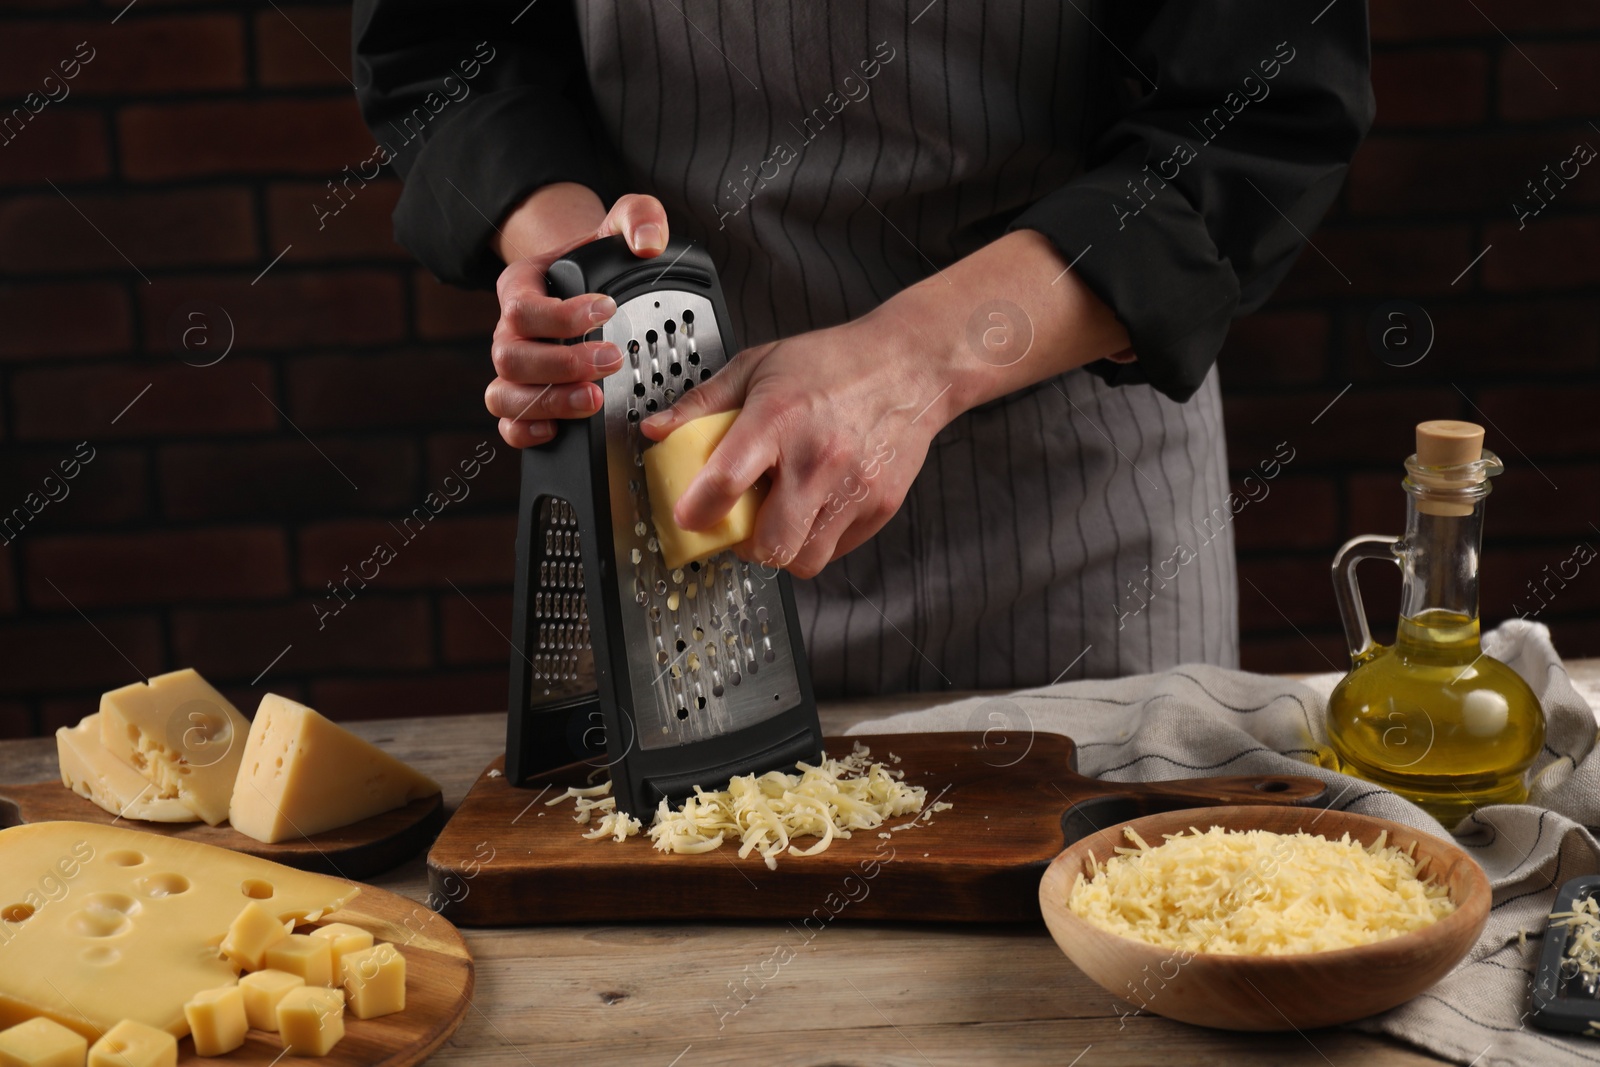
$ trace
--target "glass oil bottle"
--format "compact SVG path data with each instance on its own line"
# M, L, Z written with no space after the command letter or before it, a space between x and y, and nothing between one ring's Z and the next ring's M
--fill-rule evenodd
M1362 536L1343 545L1333 563L1334 584L1353 664L1331 695L1327 715L1329 738L1343 772L1372 781L1418 804L1450 829L1477 807L1526 801L1525 775L1543 745L1546 722L1536 695L1512 669L1481 650L1478 612L1479 570L1484 502L1490 491L1489 478L1504 471L1497 456L1482 448L1483 428L1470 423L1441 419L1417 425L1415 454L1406 460L1407 523L1405 537ZM1358 562L1376 557L1397 563L1404 575L1396 642L1388 647L1372 640L1355 575Z

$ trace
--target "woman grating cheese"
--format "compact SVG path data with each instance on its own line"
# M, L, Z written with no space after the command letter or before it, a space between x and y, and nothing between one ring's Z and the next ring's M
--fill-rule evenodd
M702 853L721 847L727 840L739 840L741 858L758 851L769 868L775 868L779 855L810 856L824 852L836 838L849 838L855 830L877 830L890 817L923 812L927 789L903 782L904 772L870 760L870 750L858 743L845 759L824 758L820 765L798 764L800 774L771 773L733 777L722 791L707 792L699 787L675 810L662 799L648 832L657 850L682 854ZM619 842L642 832L641 820L617 811L610 782L587 788L571 788L546 804L576 799L576 821L586 825L598 812L600 820L584 837L592 839L610 837ZM930 812L948 810L950 803L935 802ZM817 842L802 848L795 840L815 837Z
M1124 831L1135 847L1122 847L1089 877L1079 874L1066 902L1075 914L1105 931L1161 947L1218 954L1273 955L1341 949L1388 939L1429 925L1455 910L1445 888L1419 877L1414 856L1387 844L1385 832L1368 848L1346 835L1336 842L1302 832L1288 836L1260 830L1232 831L1217 826L1167 836L1164 843L1152 848L1130 829Z

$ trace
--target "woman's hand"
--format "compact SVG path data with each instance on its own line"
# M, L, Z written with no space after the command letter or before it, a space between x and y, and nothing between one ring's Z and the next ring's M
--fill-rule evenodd
M494 332L491 354L496 376L485 392L486 408L499 418L499 433L514 448L547 443L555 434L555 419L586 417L595 413L604 401L601 389L593 383L622 367L622 352L611 342L561 343L605 324L617 309L608 296L580 295L562 301L547 294L545 272L551 264L578 246L606 236L622 234L635 255L646 258L659 255L669 239L665 209L656 198L642 195L623 195L607 213L597 196L585 186L559 182L535 191L507 216L495 239L495 251L508 265L496 282L501 314Z

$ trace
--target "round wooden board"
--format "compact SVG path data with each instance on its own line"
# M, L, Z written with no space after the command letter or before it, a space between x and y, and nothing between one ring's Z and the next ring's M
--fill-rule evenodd
M203 822L180 824L155 823L118 818L56 780L22 785L0 785L0 827L63 820L122 826L221 847L304 870L357 880L385 872L416 856L429 846L445 823L443 797L439 794L353 824L311 836L268 845L239 833L226 824L212 828Z
M244 1047L222 1057L198 1057L189 1038L179 1042L179 1063L195 1065L226 1063L261 1067L410 1067L423 1061L454 1033L470 1008L475 979L475 967L460 932L444 918L418 902L375 887L366 886L348 906L328 916L315 925L343 922L366 929L379 941L394 943L407 961L406 1006L402 1012L364 1021L345 1014L346 1034L326 1057L285 1056L278 1034L251 1029Z

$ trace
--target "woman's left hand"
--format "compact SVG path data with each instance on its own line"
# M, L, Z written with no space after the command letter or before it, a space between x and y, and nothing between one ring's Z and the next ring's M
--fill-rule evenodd
M905 329L879 311L857 320L742 351L712 378L642 424L647 436L657 440L694 418L736 408L743 409L702 472L691 483L676 506L674 519L686 529L704 528L719 520L755 481L768 474L772 485L757 519L754 536L735 550L744 558L784 568L805 579L870 538L897 512L925 460L932 438L957 413L940 402L949 395L949 381L941 381L935 360L924 357L919 367Z

